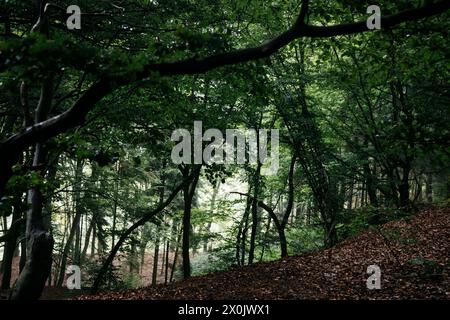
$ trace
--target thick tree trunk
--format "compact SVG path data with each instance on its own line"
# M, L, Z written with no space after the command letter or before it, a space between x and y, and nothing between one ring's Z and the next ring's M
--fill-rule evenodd
M22 271L10 295L10 299L15 300L36 300L40 297L48 277L51 271L52 259L52 253L54 242L52 235L46 230L43 212L44 198L39 186L32 186L28 192L28 203L30 208L27 212L26 221L26 261ZM53 91L53 77L47 74L42 83L39 101L35 111L35 117L34 122L39 123L47 119L52 105ZM47 162L47 152L44 147L43 143L37 142L35 146L32 168L44 178ZM48 37L48 22L44 11L47 1L43 0L37 0L36 3L39 11L39 20L33 28L32 32L36 31Z
M27 213L26 242L27 240L26 251L26 260L25 265L10 295L10 299L15 300L36 300L40 297L48 277L51 270L52 258L52 253L54 241L52 235L48 233L44 226L44 220L42 215L43 197L41 192L38 187L32 187L28 193L28 201L30 208ZM42 166L42 164L45 160L45 152L41 144L37 144L35 150L35 154L33 162L33 167L37 168Z
M20 246L20 251L21 253L19 263L19 274L22 272L25 266L26 260L26 240L25 238L21 241Z

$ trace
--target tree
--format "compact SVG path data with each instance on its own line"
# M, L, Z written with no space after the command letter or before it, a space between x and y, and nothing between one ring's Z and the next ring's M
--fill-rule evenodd
M8 195L17 178L30 174L34 182L27 186L26 251L21 253L26 262L12 294L13 299L38 299L51 269L54 238L51 232L51 192L43 187L59 173L53 171L49 159L52 152L61 151L69 158L88 159L110 167L112 154L92 147L84 149L80 141L107 137L114 147L119 146L125 154L132 149L137 153L144 144L137 139L155 140L154 137L192 121L201 113L202 108L224 111L213 103L231 105L229 115L240 105L238 97L245 94L241 80L235 80L250 69L254 72L259 67L236 65L258 60L263 64L273 63L268 58L297 39L322 38L364 33L368 30L365 21L325 26L316 26L323 2L318 2L310 8L309 1L304 0L293 25L268 42L254 46L253 35L257 35L258 40L267 38L262 21L253 22L250 14L243 19L249 22L246 37L239 40L234 34L242 32L230 22L223 29L215 24L219 5L225 5L231 14L239 11L230 4L209 4L203 1L193 4L184 1L169 11L158 3L144 4L140 1L131 1L122 8L103 2L99 7L89 4L83 15L93 17L87 20L83 33L70 32L58 22L65 20L64 1L56 5L43 0L37 0L37 16L31 3L10 3L0 18L4 41L0 46L0 72L5 79L0 102L1 112L0 155L0 179L0 199ZM321 129L307 109L306 95L302 94L302 100L291 105L302 105L302 116L308 119L296 127L288 122L298 118L299 113L284 114L284 122L291 130L291 144L311 186L325 225L328 245L334 243L335 214L339 211L338 182L327 180L329 159L322 147ZM121 187L125 199L132 189L143 192L143 187L116 183L115 190L108 189L108 181L104 178L105 199L113 193L113 213L104 202L91 218L93 241L98 240L97 251L103 254L110 243L112 248L95 283L95 291L118 251L135 229L149 221L154 216L137 205L119 206ZM61 280L64 270L64 261L75 237L74 255L79 262L87 249L90 235L85 234L85 250L81 250L84 224L88 219L81 211L89 201L89 197L81 198L79 192L76 201L78 207L72 227L57 245L64 249L60 267ZM381 17L381 22L384 29L446 12L450 7L448 1L439 1ZM184 200L183 257L185 276L190 276L189 249L190 217L193 197L200 174L200 168L197 177L183 174L190 182L182 184ZM244 215L251 212L252 219L250 240L249 263L254 260L259 220L257 200L261 192L258 169L252 184L253 202ZM400 193L400 203L405 204L409 198L411 172L415 158L408 157L401 168L403 172L402 181L395 186ZM242 88L239 92L231 93L219 100L220 84L232 82ZM373 197L373 190L377 185L369 164L364 177ZM117 225L131 221L133 226L124 229L116 244ZM230 118L216 121L209 119L210 123L237 124L243 123ZM402 101L402 81L396 84L396 100ZM127 112L127 120L117 121L111 113ZM155 153L164 148L150 142L145 147ZM411 115L404 120L405 128L412 129ZM128 170L138 178L135 165L119 169ZM151 103L143 104L142 92L152 99ZM404 114L412 114L407 103L402 103ZM108 228L109 213L114 221L112 230ZM387 171L392 182L396 172ZM108 126L116 126L107 132L100 129ZM177 108L184 103L193 103L185 108ZM88 153L80 157L75 154L80 151ZM164 209L159 207L151 212L158 213ZM245 226L240 234L245 241ZM119 179L119 172L110 174ZM413 133L406 141L411 144ZM305 157L303 151L313 153ZM120 105L125 97L128 102ZM188 116L179 113L186 110ZM66 196L65 203L71 198Z

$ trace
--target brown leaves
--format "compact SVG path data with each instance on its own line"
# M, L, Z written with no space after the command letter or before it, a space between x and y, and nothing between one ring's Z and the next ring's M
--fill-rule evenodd
M268 263L260 263L250 266L193 278L166 286L160 285L156 287L117 292L106 292L96 296L83 296L78 299L450 299L450 293L450 209L431 208L421 212L410 221L394 221L383 226L380 231L367 231L357 236L348 239L333 248L306 255L292 257ZM374 264L381 266L381 290L367 290L366 281L369 276L366 272L368 266Z

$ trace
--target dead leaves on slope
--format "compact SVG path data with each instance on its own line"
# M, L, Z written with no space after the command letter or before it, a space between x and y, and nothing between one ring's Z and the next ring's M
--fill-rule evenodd
M402 220L388 223L378 230L371 230L346 240L335 247L306 255L292 257L268 263L259 263L250 266L193 278L169 285L116 292L107 292L94 296L83 296L78 299L195 299L312 299L450 299L449 271L450 267L450 209L431 208L421 212L409 221ZM367 290L366 281L369 276L366 272L368 265L378 265L381 269L381 290Z

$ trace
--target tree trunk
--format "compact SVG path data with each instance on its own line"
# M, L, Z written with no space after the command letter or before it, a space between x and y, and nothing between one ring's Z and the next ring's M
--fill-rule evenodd
M364 163L364 173L366 181L365 182L367 190L367 195L368 195L371 206L375 207L376 209L378 206L378 200L376 194L376 183L373 175L369 165L367 162L365 165Z
M84 246L82 250L80 260L82 264L86 259L88 248L91 239L91 235L93 230L94 225L93 218L92 218L89 223L89 225L86 233L84 242Z
M184 202L183 225L182 247L183 267L183 275L185 279L190 277L191 274L190 257L189 253L190 243L189 244L190 238L191 226L190 222L191 208L191 200L192 200L189 196L189 186L186 186L183 193L184 195Z
M141 232L140 252L140 272L142 275L145 262L145 257L146 249L148 241L146 239L144 231Z
M79 225L83 211L81 207L79 191L77 190L75 193L75 216L73 220L67 240L62 253L59 274L57 284L58 287L62 287L65 278L66 270L67 258L73 243L74 238L76 235L78 229L79 231ZM75 176L75 184L76 188L81 188L81 182L83 166L81 160L77 160Z
M20 232L20 224L18 223L21 218L22 213L20 209L20 197L16 197L15 202L13 207L13 211L12 222L11 227L8 232L8 239L5 244L3 257L1 269L2 275L2 282L1 289L6 290L10 289L11 273L13 260L15 253L17 244L17 240L19 236ZM5 227L6 230L6 224Z
M160 239L159 232L157 232L156 235L155 246L154 250L153 263L152 280L151 284L153 285L151 286L155 286L157 282L158 264L159 253Z
M219 190L220 184L220 182L218 182L214 184L210 207L210 216L213 217L214 212L215 208L216 198ZM203 252L207 252L208 250L208 237L204 237L203 244ZM211 221L209 221L206 226L205 231L205 233L209 233L212 224Z
M167 284L168 278L169 260L170 241L169 239L168 239L166 244L165 261L164 279L164 283Z
M42 215L43 201L43 196L38 187L32 187L28 192L28 201L30 208L27 213L26 240L26 261L23 269L11 293L10 299L15 300L38 300L41 294L51 270L52 258L52 253L54 241L52 235L48 233L44 226L44 220ZM42 167L46 155L42 145L39 142L36 146L33 163L34 168Z
M162 245L163 249L162 254L162 258L160 271L160 275L162 275L164 272L165 263L166 247L165 239L163 237L162 240Z
M172 265L170 277L169 282L172 282L173 280L174 274L176 267L177 260L179 252L180 243L182 236L183 232L182 228L181 228L176 241L175 248L174 257Z
M96 223L94 220L93 225L92 239L91 246L91 257L94 258L96 253Z
M252 201L250 197L247 197L246 204L246 205L243 216L239 224L236 239L236 251L235 256L237 264L238 265L244 265L245 259L245 241L248 217L250 212ZM251 193L251 185L249 185L248 193Z
M44 198L39 186L33 186L28 191L28 203L31 208L27 211L26 222L26 261L23 269L10 295L10 299L15 300L36 300L40 297L48 277L51 271L52 259L52 253L54 241L52 236L45 227L45 221L43 215ZM42 83L39 100L35 112L35 123L39 123L46 120L51 109L53 94L53 81L52 76L46 75ZM47 152L43 144L39 142L35 144L32 168L42 177L44 177L47 163ZM37 0L36 3L38 7L39 17L38 23L33 28L32 32L36 31L48 37L48 21L45 15L45 6L48 1L42 0Z
M144 216L137 221L122 233L118 241L112 249L110 253L105 261L102 266L97 276L91 289L91 294L96 294L101 284L108 269L112 263L117 253L122 245L125 241L138 227L142 226L156 215L165 209L173 200L176 196L183 188L190 181L186 180L174 189L169 197L161 204L154 210L146 213L145 212Z
M19 263L19 274L22 272L25 266L26 260L26 240L25 238L21 241L20 245L20 249L21 253Z
M117 162L116 166L115 167L116 178L114 184L113 213L112 237L112 247L116 246L115 245L115 237L116 231L117 217L118 197L119 186L120 162Z
M433 175L434 174L430 173L426 175L426 192L427 202L431 204L433 201Z
M410 186L409 185L409 178L410 170L411 170L409 165L405 165L403 169L403 173L402 180L398 188L399 192L400 200L400 207L408 207L410 202L409 195Z
M260 146L259 139L259 135L257 132L257 140L258 158L258 162L256 171L254 179L254 193L252 203L252 208L251 212L252 220L252 225L250 239L249 253L248 260L248 264L252 264L254 260L254 257L256 245L256 238L258 226L258 203L257 205L259 190L260 178L261 164L259 160L259 150Z
M194 175L193 179L191 183L186 185L183 189L184 204L183 225L182 247L183 267L183 275L185 279L189 278L191 276L190 253L189 255L190 244L190 240L191 226L190 222L192 205L193 197L195 193L196 186L198 182L200 171L200 167L193 167ZM185 181L190 174L190 173L188 168L184 168L182 173Z

